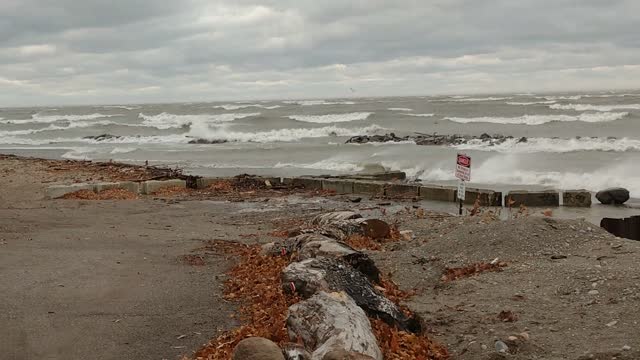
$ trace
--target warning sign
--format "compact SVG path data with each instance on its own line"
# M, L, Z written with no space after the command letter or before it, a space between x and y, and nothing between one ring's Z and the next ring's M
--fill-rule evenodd
M459 179L463 181L471 181L471 159L469 156L462 154L457 154L457 163L455 172L455 176Z

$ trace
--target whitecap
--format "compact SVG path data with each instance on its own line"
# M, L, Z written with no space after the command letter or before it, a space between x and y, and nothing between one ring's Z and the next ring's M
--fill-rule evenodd
M115 117L122 116L121 114L103 114L97 113L85 115L42 115L39 113L33 114L31 119L11 120L1 120L0 123L9 124L18 124L41 123L52 123L65 120L68 121L95 120L95 119Z
M345 122L365 120L374 113L366 112L353 112L355 113L337 114L315 115L291 115L287 117L290 119L303 122L314 123L332 123Z
M486 123L509 124L532 125L539 125L551 122L572 122L577 121L594 123L599 122L608 122L622 119L630 114L627 112L608 113L584 113L577 116L563 115L525 115L518 117L475 117L471 118L451 117L446 117L445 120L461 123Z
M312 169L333 171L340 172L359 172L365 169L360 165L336 159L326 159L313 163L282 163L280 162L275 165L274 168L293 168Z
M349 101L337 101L315 100L290 100L288 101L283 101L283 103L287 104L305 106L330 105L355 105L356 103L357 102Z
M121 154L133 152L139 149L135 147L116 147L110 151L110 154Z
M432 117L436 114L431 113L417 114L406 113L402 115L417 117Z
M604 105L578 104L554 104L549 106L551 109L560 110L590 111L594 111L607 112L614 110L631 109L640 109L640 104L626 104Z
M140 113L138 117L143 120L142 124L145 126L154 127L160 129L164 129L179 128L191 125L195 123L221 123L228 122L249 117L253 117L261 115L260 113L240 113L218 114L183 115L178 115L164 112L156 115L145 115L144 113Z
M408 112L413 111L413 109L407 108L388 108L389 111L395 111Z
M213 108L218 109L223 109L227 111L231 111L243 109L253 107L269 110L271 110L276 109L282 107L279 105L267 106L260 104L225 104L223 105L219 105L213 106Z
M449 101L458 102L483 102L498 101L509 100L514 98L512 97L483 97L481 98L450 98Z
M559 138L528 138L526 142L519 142L519 139L509 139L500 144L491 145L490 143L477 139L472 140L465 144L457 145L453 147L463 150L490 151L508 153L536 153L541 152L562 153L582 151L596 151L615 152L640 151L640 140L625 138L618 139L608 138L584 138L563 139Z
M553 104L557 102L554 100L548 100L546 101L542 101L522 102L507 102L508 105L525 106L529 105L546 104Z

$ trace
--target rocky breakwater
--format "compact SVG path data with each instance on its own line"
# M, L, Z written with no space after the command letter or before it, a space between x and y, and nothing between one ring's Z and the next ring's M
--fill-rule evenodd
M458 135L456 134L451 135L425 134L418 133L401 137L393 133L381 135L368 135L354 136L346 141L347 144L385 143L386 142L413 142L418 145L431 146L454 145L460 145L468 143L471 141L481 141L493 145L498 145L503 143L508 140L514 139L514 136L496 135L490 135L485 133L479 136ZM524 143L529 140L525 137L517 139L517 143Z

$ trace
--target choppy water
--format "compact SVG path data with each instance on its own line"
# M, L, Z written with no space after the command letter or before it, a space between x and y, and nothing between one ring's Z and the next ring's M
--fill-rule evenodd
M473 157L472 182L502 188L516 188L533 185L563 189L587 188L592 191L611 186L626 186L635 198L640 196L640 92L608 93L585 94L518 94L514 95L419 97L223 103L201 103L43 108L0 108L0 152L56 158L108 160L139 163L147 160L151 163L183 167L190 172L206 175L230 175L244 172L277 175L330 174L359 171L368 164L379 164L394 170L404 170L411 176L430 183L454 181L453 170L456 152L463 151ZM343 143L351 136L387 132L403 135L417 132L426 133L479 135L485 133L529 137L527 144L510 140L494 147L479 142L453 147L425 147L410 143L349 145ZM194 138L225 140L229 143L210 145L187 144ZM100 142L82 137L106 133L123 137Z

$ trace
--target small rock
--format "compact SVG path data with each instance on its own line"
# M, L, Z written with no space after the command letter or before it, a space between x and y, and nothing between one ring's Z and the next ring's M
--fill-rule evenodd
M628 345L624 345L622 348L623 351L627 351L631 350L631 347Z
M529 341L530 337L528 333L527 332L523 332L519 334L518 333L518 337L524 341Z
M512 342L514 342L518 340L518 337L514 336L509 336L507 339Z
M250 337L239 342L233 351L232 360L285 360L281 349L273 342L267 339L258 337Z
M509 348L508 347L505 343L499 340L498 339L495 343L495 348L498 353L503 353L503 354L507 353Z
M481 346L482 351L483 350L487 350L488 349L487 345L483 344Z
M615 326L618 322L619 321L614 321L616 320L612 321L606 324L607 327L611 327Z
M373 358L369 356L353 352L348 352L342 349L334 350L326 354L321 360L373 360Z
M406 241L410 241L414 239L414 232L411 230L404 230L399 232L403 240Z
M587 293L590 295L598 295L599 293L599 291L597 290L592 290Z

